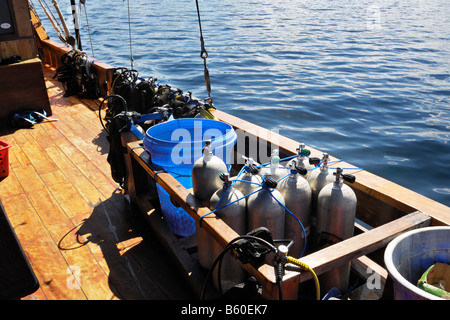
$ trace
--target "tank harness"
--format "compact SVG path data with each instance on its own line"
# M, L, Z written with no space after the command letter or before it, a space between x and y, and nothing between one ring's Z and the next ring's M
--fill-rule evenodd
M180 89L172 87L166 84L159 84L157 79L152 77L146 79L139 76L139 71L122 67L114 70L112 81L112 94L104 97L99 106L99 116L101 124L107 133L107 138L110 143L110 149L108 155L108 161L111 167L111 173L114 180L124 187L126 175L125 164L123 154L128 151L122 146L121 133L128 130L134 133L138 139L142 140L146 131L152 126L172 119L187 118L193 118L199 115L211 119L216 119L208 110L209 103L193 98L191 92L184 92Z
M63 83L65 87L65 97L76 95L80 98L85 99L97 99L100 95L96 68L90 60L86 53L74 49L61 56L61 65L58 67L53 79L57 78L57 80Z

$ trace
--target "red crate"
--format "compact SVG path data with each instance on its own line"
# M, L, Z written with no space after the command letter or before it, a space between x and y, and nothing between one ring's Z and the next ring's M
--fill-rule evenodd
M2 140L0 140L0 178L8 177L9 173L9 151L8 151L11 146L11 145L6 142Z

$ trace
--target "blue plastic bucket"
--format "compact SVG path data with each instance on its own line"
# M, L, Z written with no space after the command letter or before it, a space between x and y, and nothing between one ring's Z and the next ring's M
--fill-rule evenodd
M229 166L231 165L231 156L236 140L236 134L234 130L230 125L223 122L214 120L197 118L185 118L168 121L154 126L148 129L143 140L145 150L150 153L152 166L154 170L163 170L169 173L177 179L186 189L192 188L192 171L193 165L202 155L202 150L207 140L212 140L211 149L214 154L219 157ZM175 207L171 202L169 194L157 183L157 188L163 216L170 230L174 233L181 236L186 236L194 234L196 230L195 221L184 209Z
M425 271L432 265L437 262L450 263L450 227L439 227L435 226L416 229L405 233L392 240L386 248L384 258L387 270L393 280L394 286L394 296L395 300L443 300L443 299L417 287L417 282Z

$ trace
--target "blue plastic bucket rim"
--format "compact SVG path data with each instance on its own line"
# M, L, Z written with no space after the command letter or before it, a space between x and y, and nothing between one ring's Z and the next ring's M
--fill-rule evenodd
M393 280L401 285L418 296L431 300L446 300L437 296L427 292L419 288L415 285L406 279L397 269L392 260L393 252L399 243L403 241L405 238L409 237L414 234L423 232L434 231L450 231L450 227L442 226L433 226L429 227L425 227L408 231L395 238L387 245L384 256L384 260L388 273L392 276Z
M210 122L223 127L226 131L224 132L228 133L234 130L232 126L224 122L216 120L199 118L183 118L181 119L176 119L158 124L153 126L148 129L145 136L147 137L151 137L152 142L171 143L175 142L175 141L158 138L150 134L154 131L159 129L163 126L169 126L177 123L176 129L186 129L186 126L183 126L182 123L188 123L197 122L206 123ZM195 139L185 143L197 143L204 142L204 139ZM183 144L183 141L179 142Z

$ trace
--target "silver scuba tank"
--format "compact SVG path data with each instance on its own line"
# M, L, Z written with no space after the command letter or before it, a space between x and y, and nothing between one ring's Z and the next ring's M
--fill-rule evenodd
M261 176L258 175L259 169L255 166L252 158L246 159L246 165L244 166L242 174L231 179L235 181L233 187L241 192L245 196L255 191L261 187L262 180ZM245 198L246 204L248 201L248 197Z
M303 168L310 169L314 168L314 165L310 164L308 157L311 153L309 149L305 149L305 145L304 143L300 143L298 148L296 149L297 151L297 157L294 158L289 161L286 165L289 169L295 160L296 160L296 165ZM306 179L309 173L309 172L303 177Z
M319 194L318 199L317 234L317 240L318 248L320 249L353 236L357 202L356 196L353 190L347 185L342 182L345 181L352 183L356 180L353 175L342 175L342 168L337 168L335 181L323 187ZM331 270L323 275L320 283L326 293L333 287L337 287L342 294L347 291L351 265L351 261Z
M318 195L322 188L329 183L333 182L334 178L331 170L329 170L328 161L329 163L329 157L328 153L323 153L323 156L321 160L314 158L309 159L310 163L314 163L319 166L309 172L307 179L310 185L312 193L311 208L311 233L312 237L311 245L311 249L315 250L318 247L315 241L317 238L317 231L316 227L317 223L317 203Z
M223 183L219 175L228 171L226 164L218 157L211 152L211 140L208 140L202 150L203 156L196 160L193 166L192 172L193 192L194 196L203 204L207 205L213 193L221 187Z
M209 206L211 210L220 209L215 212L215 216L222 219L225 222L238 233L242 234L246 232L245 201L243 200L228 206L225 205L243 197L242 193L230 186L229 177L228 172L223 174L224 179L223 186L214 192L211 198ZM220 247L218 243L204 230L200 224L197 224L196 232L197 240L199 262L201 266L207 269L210 269L214 261L219 253L215 256L215 247ZM218 205L219 199L223 196L223 197ZM202 218L205 219L209 219L209 216ZM244 209L244 213L242 213L242 206ZM239 220L241 218L243 222Z
M285 176L289 173L289 170L285 167L280 164L279 150L275 149L272 153L271 158L271 162L268 164L262 167L259 173L262 176L267 175L265 176L270 176L275 180L277 181Z
M201 224L197 223L196 228L196 232L197 244L199 264L204 268L208 270L211 268L214 262L215 258L213 254L213 246L211 236L204 229ZM206 219L207 217L202 218Z
M242 193L231 185L228 173L225 173L223 187L216 191L212 196L210 202L210 210L218 209L215 213L217 217L221 219L239 235L245 235L247 228L246 207L244 198ZM246 274L245 270L236 260L233 255L227 254L223 258L221 266L220 280L222 289L226 291L235 285L244 281ZM211 254L213 258L213 262L220 254L224 249L211 237L210 241L212 245L212 250ZM213 276L213 282L216 288L219 289L218 280L218 274L219 268L215 268ZM200 257L200 249L199 254Z
M300 174L307 174L307 169L297 165L297 158L290 162L291 174L280 181L277 188L284 199L286 208L295 216L293 216L287 211L285 215L285 221L284 238L295 241L289 249L289 254L295 258L299 258L308 244L309 243L308 238L310 231L311 193L311 189L309 184L305 178Z
M285 203L283 198L279 191L275 189L277 185L276 181L274 179L265 176L263 180L261 190L249 196L247 204L248 210L248 230L251 231L259 227L266 227L272 234L273 239L284 239L285 211L284 207Z
M309 174L307 179L310 185L312 192L313 198L313 202L316 203L317 201L317 197L321 189L326 185L334 181L333 173L329 169L328 163L329 161L329 156L327 153L323 153L323 156L321 162L317 168L313 170L311 170ZM314 161L310 159L311 162Z

